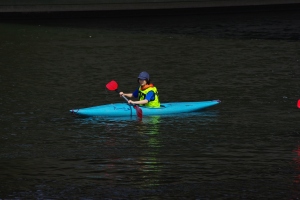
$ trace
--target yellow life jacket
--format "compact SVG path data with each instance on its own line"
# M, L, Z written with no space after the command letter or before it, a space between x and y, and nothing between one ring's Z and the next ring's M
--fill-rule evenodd
M151 91L153 91L155 95L155 99L150 101L146 104L141 105L139 106L144 106L154 108L160 108L160 104L159 99L158 92L156 87L152 85L149 86L151 87L145 87L147 88L143 90L141 86L139 88L139 92L138 96L139 100L144 100L146 96L147 93Z

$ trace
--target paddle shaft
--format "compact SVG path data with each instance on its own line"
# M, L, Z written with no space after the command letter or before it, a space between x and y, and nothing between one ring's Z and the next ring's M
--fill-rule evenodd
M123 95L122 96L128 103L129 100ZM114 90L119 94L119 90L118 89Z
M119 95L120 93L118 89L118 85L116 81L113 80L109 82L106 86L107 89L113 91L113 90L116 91ZM131 103L131 104L134 108L136 111L137 116L141 119L142 119L143 113L142 115L142 110L138 105L134 104ZM128 102L129 101L124 95L123 93L122 97Z

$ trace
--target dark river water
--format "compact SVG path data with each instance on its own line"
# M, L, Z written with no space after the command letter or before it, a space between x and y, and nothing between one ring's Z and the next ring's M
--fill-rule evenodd
M179 16L126 17L104 18L0 21L0 199L233 199L300 199L300 110L295 105L300 96L300 12L262 13ZM111 79L118 80L120 91L131 92L137 87L137 75L144 70L149 72L153 83L158 87L161 102L197 101L219 99L222 103L200 112L171 116L145 117L140 122L135 116L126 118L79 118L68 112L72 109L125 101L116 94L106 90L105 86Z

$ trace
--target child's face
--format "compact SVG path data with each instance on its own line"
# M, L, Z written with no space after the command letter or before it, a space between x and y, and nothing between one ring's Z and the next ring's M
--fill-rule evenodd
M147 83L146 80L139 79L139 82L141 86L147 85L145 84Z

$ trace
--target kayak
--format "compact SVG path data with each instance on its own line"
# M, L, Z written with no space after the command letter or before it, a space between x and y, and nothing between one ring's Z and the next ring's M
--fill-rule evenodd
M218 100L212 100L210 101L188 102L179 102L161 103L160 108L156 108L140 107L142 110L144 116L157 115L179 114L180 113L194 112L200 110L219 104L222 101ZM70 110L70 112L77 115L90 117L91 116L118 117L125 116L129 116L136 115L136 112L132 105L125 103L115 103L113 104L109 104L90 107Z

